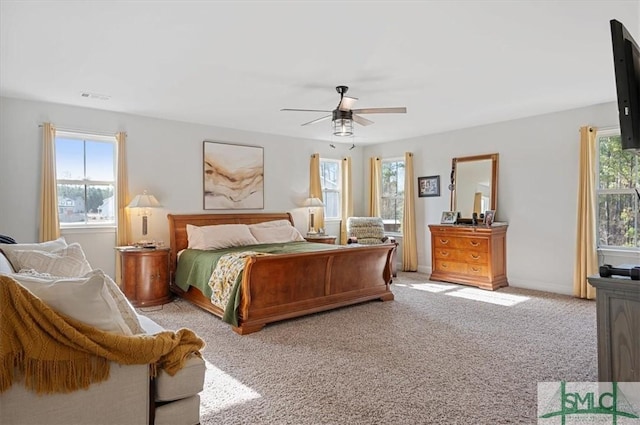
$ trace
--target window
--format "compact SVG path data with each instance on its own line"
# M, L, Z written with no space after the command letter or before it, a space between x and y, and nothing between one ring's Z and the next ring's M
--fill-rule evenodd
M341 215L341 160L325 159L321 159L320 162L321 187L322 189L323 201L325 205L324 209L325 219L338 219Z
M640 188L640 157L637 153L627 150L622 150L620 132L616 131L599 132L596 141L598 151L597 202L597 235L599 248L636 249L640 247L640 203L635 188Z
M381 206L381 217L383 220L386 232L390 232L401 233L401 228L403 216L405 168L404 160L383 160L382 165Z
M82 225L115 225L116 208L115 193L115 168L116 138L58 131L55 138L56 160L56 171L59 219L61 228Z

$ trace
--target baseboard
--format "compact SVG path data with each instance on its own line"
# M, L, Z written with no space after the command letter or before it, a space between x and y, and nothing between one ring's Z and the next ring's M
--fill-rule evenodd
M573 288L572 283L568 285L549 282L537 281L508 277L510 287L520 288L553 293L573 296Z

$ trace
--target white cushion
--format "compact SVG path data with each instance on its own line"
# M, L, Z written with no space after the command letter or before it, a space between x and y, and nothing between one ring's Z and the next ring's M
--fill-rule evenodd
M188 248L204 250L220 249L230 247L252 245L258 244L258 242L249 230L248 226L243 224L233 224L202 226L195 226L188 224L186 226L188 241Z
M111 277L105 274L98 268L96 272L101 272L108 290L115 302L119 311L128 327L134 335L146 333L139 319L139 317L134 308L121 290Z
M14 272L13 268L11 264L5 255L0 252L0 274L9 274Z
M18 273L11 275L15 280L56 311L71 317L91 326L107 331L128 335L132 335L132 331L127 325L107 287L104 274L101 270L95 270L79 278L59 278L47 279L30 275Z
M304 241L304 238L297 229L289 224L288 226L266 227L250 227L251 232L256 239L260 244L275 243L281 243L299 241Z
M22 268L13 254L13 251L20 250L36 250L49 252L68 246L63 236L55 240L39 243L2 244L0 244L0 251L2 251L12 265L14 271L18 271Z
M169 403L156 405L154 425L196 425L201 423L199 414L200 408L200 395L195 395L190 397L174 401Z
M20 270L31 269L41 273L48 273L54 276L79 277L84 275L89 272L91 268L79 243L73 243L65 247L50 252L37 250L14 250L13 254L20 265Z
M254 228L276 227L281 227L283 226L288 227L292 226L292 225L290 221L285 219L280 219L282 220L275 220L258 223L252 224L249 225L250 230Z
M159 369L156 379L156 401L161 401L165 402L185 398L196 394L203 390L206 367L204 360L196 355L189 355L184 365L176 374L172 376L162 369Z

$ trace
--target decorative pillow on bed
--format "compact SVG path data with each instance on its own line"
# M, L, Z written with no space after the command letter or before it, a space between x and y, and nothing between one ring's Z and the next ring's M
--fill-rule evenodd
M186 227L188 239L188 248L204 250L220 249L237 246L254 245L259 243L249 230L248 226L244 224L233 224L202 226L194 226L187 223Z
M280 219L282 220L275 220L258 223L249 225L250 230L251 229L256 228L275 227L279 227L284 226L288 227L292 226L291 222L290 221L285 219Z
M19 250L25 251L28 250L34 250L50 252L68 246L63 236L55 240L39 243L2 244L0 244L0 251L2 251L12 266L14 271L19 271L21 268L19 263L13 254L14 251Z
M73 243L65 247L50 252L35 250L14 250L13 254L17 260L21 270L27 270L31 269L41 273L48 273L54 276L80 277L92 270L79 243Z
M305 240L301 233L287 221L288 225L284 226L267 227L263 227L251 225L249 227L253 235L260 244L293 242L296 241L303 241Z
M110 294L104 279L104 275L100 270L89 272L86 276L74 278L53 278L47 279L18 273L11 276L53 309L68 316L105 331L114 332L127 335L133 335L117 307L116 303Z

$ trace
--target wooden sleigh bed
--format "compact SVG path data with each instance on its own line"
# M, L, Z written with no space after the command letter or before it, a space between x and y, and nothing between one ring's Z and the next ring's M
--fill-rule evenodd
M247 261L241 280L238 326L232 326L233 330L241 335L259 331L268 323L377 299L384 301L394 300L394 296L390 289L392 252L395 245L371 245L352 247L337 247L323 251L250 257ZM215 305L197 288L190 286L186 292L175 284L178 253L189 246L186 225L203 226L226 224L251 224L286 219L293 223L290 213L253 213L249 214L215 214L169 215L171 258L170 256L171 288L172 292L219 317L223 317L224 311Z

